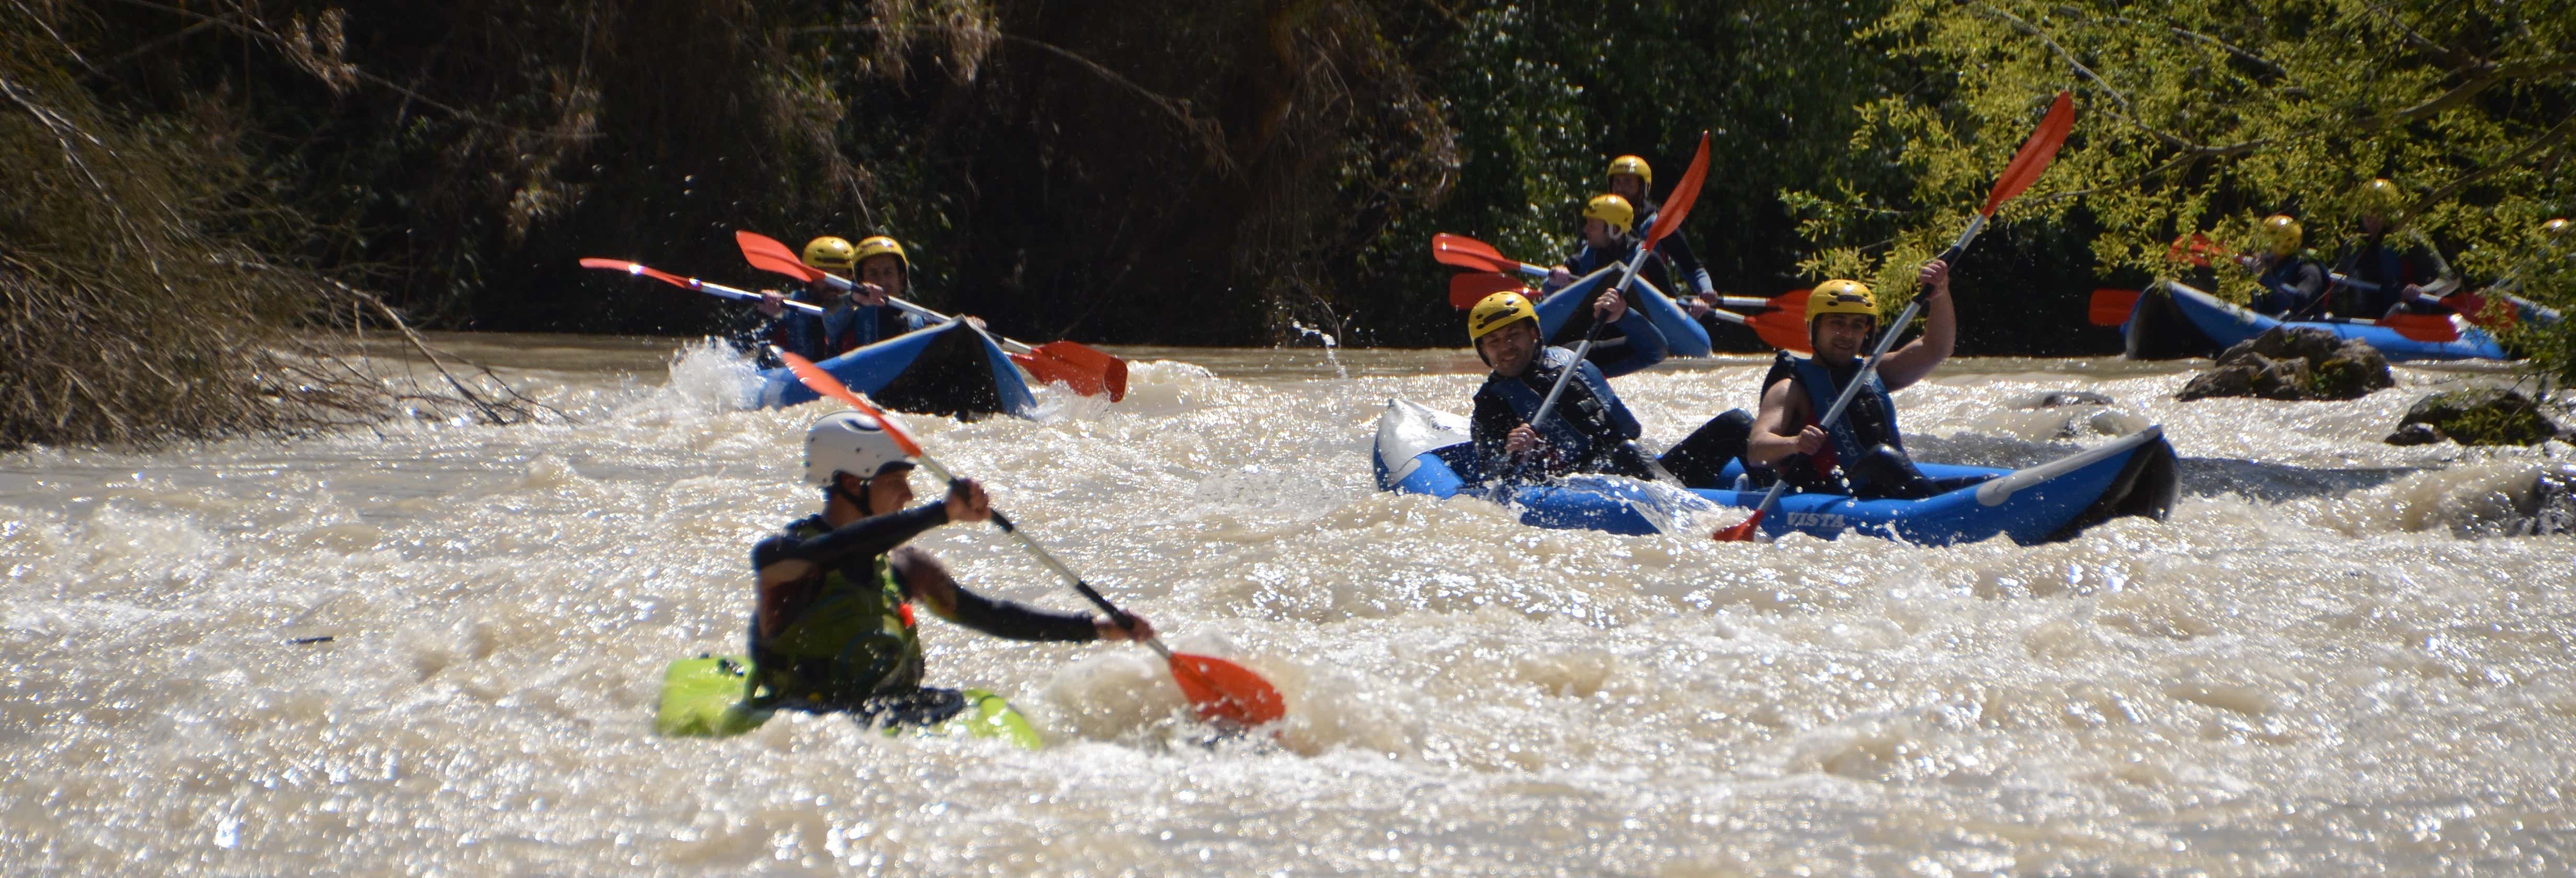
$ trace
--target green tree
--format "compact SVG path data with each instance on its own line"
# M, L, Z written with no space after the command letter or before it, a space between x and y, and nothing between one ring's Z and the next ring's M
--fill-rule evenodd
M2242 248L2254 221L2278 211L2301 217L2313 246L2329 248L2358 222L2360 184L2377 176L2393 180L2412 197L2399 219L2437 241L2475 285L2528 259L2539 224L2576 201L2570 137L2576 133L2576 5L2563 0L2476 4L2405 0L2181 0L2149 6L2106 2L1898 0L1860 35L1932 74L1920 88L1866 103L1850 140L1854 151L1891 153L1906 182L1894 189L1812 187L1785 192L1817 245L1806 262L1815 271L1876 276L1881 284L1910 287L1910 266L1944 246L2057 90L2077 94L2079 121L2065 149L2035 188L2004 210L2001 220L2083 235L2104 270L2172 275L2168 242L2200 231ZM2526 291L2564 304L2570 291L2536 275Z

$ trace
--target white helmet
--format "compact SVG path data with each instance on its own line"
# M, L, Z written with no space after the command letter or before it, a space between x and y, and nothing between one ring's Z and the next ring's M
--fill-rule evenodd
M898 465L909 467L913 465L898 443L875 418L855 411L844 411L828 415L816 421L809 429L806 441L805 480L813 484L830 486L834 473L845 472L871 479L890 467Z

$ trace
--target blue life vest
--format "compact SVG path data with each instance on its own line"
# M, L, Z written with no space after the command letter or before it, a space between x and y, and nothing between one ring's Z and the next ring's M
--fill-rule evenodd
M1589 361L1576 362L1571 351L1557 347L1542 347L1532 369L1521 378L1490 377L1484 388L1496 393L1524 422L1529 422L1544 401L1544 394L1524 378L1544 377L1543 383L1553 385L1554 371L1572 365L1578 369L1546 421L1533 427L1553 450L1576 462L1576 470L1621 472L1625 469L1611 466L1617 446L1641 434L1643 428L1612 392L1599 368ZM1596 448L1596 438L1607 442Z
M1814 457L1818 475L1830 476L1839 462L1858 460L1865 452L1879 444L1887 444L1902 452L1903 447L1896 421L1893 400L1874 369L1868 376L1861 392L1836 422L1826 428L1830 448ZM1791 368L1808 397L1811 410L1808 423L1813 424L1830 409L1842 390L1829 371L1811 358L1789 358Z

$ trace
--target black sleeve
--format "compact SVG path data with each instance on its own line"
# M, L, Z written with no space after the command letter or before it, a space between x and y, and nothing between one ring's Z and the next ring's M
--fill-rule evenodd
M761 543L754 551L754 565L756 570L784 560L801 560L828 567L837 567L849 561L882 555L930 528L947 523L948 519L943 503L934 503L912 509L862 519L810 539L776 538Z
M1079 642L1095 640L1098 632L1091 617L1086 614L1061 613L1033 608L1010 601L988 599L958 585L955 589L955 613L951 621L986 634L1013 640Z

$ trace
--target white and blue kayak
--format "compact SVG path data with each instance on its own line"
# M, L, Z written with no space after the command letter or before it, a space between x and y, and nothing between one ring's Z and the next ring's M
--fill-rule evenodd
M891 410L969 419L998 412L1030 418L1037 408L1036 399L1021 371L998 344L962 319L953 319L851 351L816 364L846 385ZM786 368L762 370L758 402L761 407L791 406L820 398Z
M1712 354L1708 332L1678 303L1640 278L1632 291L1641 311L1665 337L1668 356L1703 357ZM1623 266L1611 265L1595 271L1546 296L1536 304L1543 338L1552 338L1580 307L1595 297L1603 285L1616 280Z
M2152 427L2048 463L2017 470L1931 464L1919 465L1930 478L1991 477L1981 482L1927 498L1863 500L1836 494L1796 493L1783 495L1759 527L1773 537L1799 532L1829 539L1850 532L1931 546L1980 541L2000 535L2024 545L2066 539L2101 521L2130 514L2164 519L2177 495L2176 458L2158 428ZM1508 497L1496 498L1480 476L1466 418L1401 400L1391 400L1379 424L1373 459L1380 490L1449 498L1463 493L1506 502L1528 526L1638 534L1664 533L1689 514L1729 507L1749 509L1761 502L1762 490L1690 489L1618 477L1588 475L1508 487Z
M2182 284L2168 281L2148 288L2139 297L2122 329L2126 355L2132 359L2167 359L2211 356L2278 326L2321 329L2342 339L2363 339L2390 361L2468 360L2503 360L2509 357L2491 334L2462 320L2458 338L2444 343L2411 339L2390 328L2363 321L2285 321L2259 313Z

